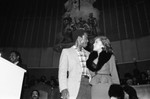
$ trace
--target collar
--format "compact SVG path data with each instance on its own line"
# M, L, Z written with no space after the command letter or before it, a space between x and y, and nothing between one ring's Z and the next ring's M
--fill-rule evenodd
M18 61L14 63L16 65L20 62Z
M80 52L77 48L76 44L75 46L74 44L73 48ZM82 47L81 51L84 51L84 48Z

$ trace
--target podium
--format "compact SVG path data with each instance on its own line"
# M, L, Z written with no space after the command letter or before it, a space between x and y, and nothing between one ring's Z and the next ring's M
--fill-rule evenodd
M27 71L18 66L12 63L1 57L0 58L0 99L20 99L22 87L24 75L24 73Z

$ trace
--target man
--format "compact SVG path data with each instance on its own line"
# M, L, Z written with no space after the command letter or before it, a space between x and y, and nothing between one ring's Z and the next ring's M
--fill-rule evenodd
M33 90L31 94L31 99L39 99L40 95L40 92L37 90Z
M10 52L9 60L14 64L26 70L27 70L27 66L23 64L22 63L21 54L17 51L14 50ZM28 76L27 71L24 75L24 77L22 87L21 95L20 99L23 99L24 89L27 85L27 80Z
M88 69L86 67L86 61L88 57L89 53L84 49L87 45L88 41L88 35L83 31L77 31L73 33L73 40L75 41L75 45L69 48L63 49L60 57L59 68L59 72L58 76L59 80L59 86L61 94L61 98L64 99L91 99L91 94L90 89L91 87L89 83L89 77L90 77Z
M22 64L22 61L20 53L17 51L11 51L10 54L9 58L12 63L19 66L24 69L27 69L26 65Z

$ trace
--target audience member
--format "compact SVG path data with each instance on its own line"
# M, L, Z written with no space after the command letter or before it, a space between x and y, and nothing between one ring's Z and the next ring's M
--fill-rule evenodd
M112 84L109 89L108 94L110 98L111 99L138 99L138 97L135 89L132 87L128 85L124 85L122 86L118 84Z
M147 84L147 80L148 76L146 73L147 72L141 72L140 75L140 79L139 84Z
M122 89L121 85L117 84L112 84L109 89L108 92L108 96L109 94L110 99L124 99L124 95L125 96L123 88Z
M133 77L135 77L137 82L138 85L140 81L140 72L138 68L135 68L133 71Z
M125 73L124 78L125 76L125 84L129 85L133 85L133 78L132 80L133 77L131 73Z
M136 76L135 78L134 75L132 79L133 83L131 84L135 85L139 84L137 82Z
M46 76L44 75L43 74L40 78L39 82L42 83L46 84L47 80Z
M33 90L31 93L31 99L39 99L40 95L39 91L37 90Z
M146 71L148 78L147 79L147 83L150 84L150 70L148 70Z
M122 86L124 91L128 94L129 98L130 99L138 99L137 93L135 89L129 85L126 85Z
M53 76L51 76L50 80L50 84L51 88L53 88L58 87L58 83L55 77Z

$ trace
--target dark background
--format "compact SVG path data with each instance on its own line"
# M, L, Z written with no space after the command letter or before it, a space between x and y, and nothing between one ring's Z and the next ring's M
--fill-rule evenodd
M1 0L0 3L0 47L18 47L39 48L52 47L59 42L57 42L57 37L61 34L62 28L62 16L65 12L64 3L68 0ZM150 1L148 0L96 0L96 1L93 6L99 10L100 12L100 20L99 20L101 32L98 34L102 35L106 35L112 41L116 41L128 39L133 39L150 35Z

